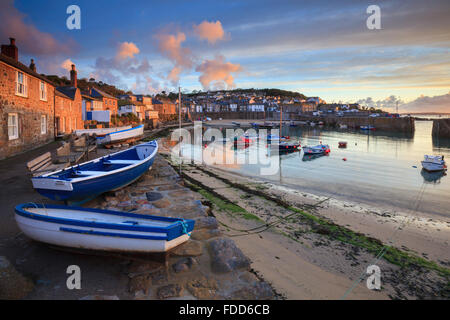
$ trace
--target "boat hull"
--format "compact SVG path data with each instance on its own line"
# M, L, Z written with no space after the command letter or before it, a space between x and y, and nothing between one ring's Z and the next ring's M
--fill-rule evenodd
M32 216L28 215L21 210L17 206L15 216L16 222L21 231L28 237L36 241L42 242L59 246L93 250L123 252L149 253L156 252L166 252L188 240L194 225L193 220L184 220L186 230L182 230L182 226L175 226L180 230L173 230L177 228L154 228L156 231L143 231L137 228L136 232L131 226L125 226L119 229L118 225L111 225L111 227L97 227L89 225L80 220L59 219L59 221L55 221L50 217L39 218L37 215ZM95 215L95 209L78 208L82 211L91 210L91 214ZM124 216L123 219L133 219L132 217Z
M109 144L121 142L131 139L134 139L143 136L144 130L144 125L140 125L140 126L133 128L120 131L114 132L107 134L103 137L97 139L97 144Z
M446 168L444 164L435 163L422 161L422 166L424 170L431 172L444 171Z

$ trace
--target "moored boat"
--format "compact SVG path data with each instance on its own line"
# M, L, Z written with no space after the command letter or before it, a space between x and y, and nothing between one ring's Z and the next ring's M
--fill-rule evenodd
M125 212L77 207L70 207L55 205L46 205L29 203L18 205L15 209L15 218L18 226L26 236L34 240L50 244L67 247L106 251L135 252L145 253L150 252L165 252L187 241L194 226L195 221L176 218L171 218Z
M74 166L37 177L32 178L32 182L34 189L42 195L53 200L66 201L80 201L93 198L105 192L121 188L135 181L151 167L158 150L158 145L156 141L140 144L131 148Z
M424 169L430 172L447 170L447 168L446 164L444 160L444 156L436 156L426 155L425 154L424 159L421 163L422 163L423 170Z
M281 142L278 144L278 148L279 152L288 152L301 151L301 147L300 143L293 143ZM271 149L276 148L277 146L276 144L272 144L270 145Z
M98 137L103 136L107 134L119 131L127 130L132 128L132 126L123 126L125 127L107 128L87 129L85 129L75 130L75 135L80 136L84 134L86 134L90 136L95 135Z
M97 137L97 144L103 144L103 145L116 143L126 141L132 139L136 139L142 136L143 136L144 130L144 125L139 125L139 126L132 128L124 130L113 132L107 134L103 137Z
M341 148L346 148L347 146L347 142L345 141L342 141L338 142L338 147Z
M363 130L376 130L376 128L372 126L368 125L369 126L360 126L360 129Z
M325 154L330 152L330 148L328 145L320 144L321 145L314 146L308 147L310 146L304 146L303 148L304 154L309 155Z

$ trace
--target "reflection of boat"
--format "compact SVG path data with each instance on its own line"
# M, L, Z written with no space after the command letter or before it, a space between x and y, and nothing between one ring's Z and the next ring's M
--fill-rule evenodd
M58 171L32 178L32 182L34 189L42 195L53 200L66 201L79 201L92 198L105 192L121 188L135 181L146 172L147 172L152 165L158 150L158 145L156 140L138 145L131 148Z
M297 126L292 120L290 123L290 127L297 127Z
M288 136L283 136L280 138L279 136L270 134L268 135L267 136L267 140L268 142L281 141L285 141L290 139L290 137Z
M324 124L324 122L323 121L319 121L318 124L319 126L323 126Z
M321 153L323 154L304 154L303 159L302 157L302 161L312 161L312 160L320 158L324 156L329 155L327 154Z
M234 145L248 145L254 141L253 139L248 137L242 136L240 137L235 137L234 140Z
M232 124L236 126L240 126L240 123L238 122L232 122Z
M310 122L310 126L315 126L317 124L314 122Z
M347 146L347 142L345 141L342 141L338 142L339 149L340 148L346 148Z
M306 146L303 147L304 153L304 154L311 155L324 154L328 154L330 151L330 147L327 145L320 144L320 145L310 147Z
M445 172L444 170L433 172L428 171L424 169L421 170L421 175L423 176L424 180L424 182L437 184L440 183L440 179L447 174Z
M57 205L23 204L15 208L15 217L18 225L25 235L37 241L67 247L81 248L95 250L129 252L165 252L185 242L189 239L194 226L194 220L188 220L116 211L77 207L69 207Z
M376 130L376 128L372 126L368 125L370 126L360 126L360 129L363 130Z
M424 169L431 172L436 171L441 171L446 170L447 166L444 160L444 156L435 156L425 155L424 157L424 161L422 161L423 170Z

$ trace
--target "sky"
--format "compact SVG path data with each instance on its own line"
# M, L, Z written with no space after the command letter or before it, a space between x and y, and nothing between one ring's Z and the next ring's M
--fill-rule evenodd
M179 85L183 91L243 88L277 88L301 92L307 96L318 96L329 102L358 102L366 105L393 110L398 102L401 112L450 112L450 0L348 1L254 0L196 1L100 0L96 1L56 0L27 1L23 0L0 0L0 42L7 45L9 37L15 37L19 52L19 59L26 64L34 57L39 73L67 75L71 64L75 64L80 77L94 78L135 93L152 94L162 91L177 91ZM66 23L70 15L66 11L71 4L80 7L81 30L68 30ZM373 11L367 11L372 4L380 8L380 29L368 29L367 20L373 21Z

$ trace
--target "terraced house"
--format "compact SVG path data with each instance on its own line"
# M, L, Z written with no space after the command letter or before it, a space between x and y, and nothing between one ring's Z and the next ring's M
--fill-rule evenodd
M33 59L28 67L19 61L19 54L14 38L10 38L10 45L1 45L0 64L0 159L6 158L36 147L46 143L54 139L54 118L55 106L54 102L55 90L55 85L45 77L36 72L36 66Z

